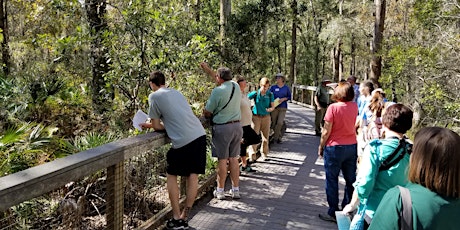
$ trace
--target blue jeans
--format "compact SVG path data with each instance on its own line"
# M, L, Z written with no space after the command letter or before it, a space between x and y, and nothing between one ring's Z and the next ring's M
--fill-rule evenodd
M339 210L338 206L339 202L338 182L338 178L341 170L346 183L344 190L344 197L342 201L342 208L350 202L353 194L354 188L352 185L356 180L357 160L357 147L356 143L351 145L346 145L326 146L324 150L324 165L326 173L326 189L327 201L329 206L328 213L331 216L335 216L335 211Z

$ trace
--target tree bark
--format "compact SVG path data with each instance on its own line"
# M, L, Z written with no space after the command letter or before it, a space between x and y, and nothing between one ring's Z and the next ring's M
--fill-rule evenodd
M3 72L5 76L8 76L10 71L10 63L9 44L9 40L8 19L8 15L7 6L8 0L0 0L0 18L1 16L0 25L0 29L2 30L3 40L1 44L2 62L2 66Z
M199 22L200 20L201 4L201 0L197 0L196 2L195 9L195 18L196 22Z
M288 77L292 79L294 83L295 81L296 83L296 61L297 41L297 16L298 12L297 7L297 0L293 0L291 4L292 12L293 12L292 19L293 17L292 25L291 44L292 42L291 53L290 73Z
M222 55L225 56L226 52L225 51L225 43L227 26L228 18L231 12L231 0L220 0L220 42Z
M375 14L374 33L373 40L371 48L372 59L370 65L371 70L370 77L375 79L378 81L381 75L382 61L381 54L379 54L380 50L381 50L381 46L383 39L384 26L386 6L386 0L374 0L376 9Z
M280 43L279 26L277 22L276 25L276 34L277 40L276 38L277 44L277 52L278 62L277 64L278 72L282 72L282 65L281 50Z
M106 0L85 0L85 6L92 38L91 47L92 82L92 99L94 108L98 113L103 114L110 105L110 101L114 98L114 92L112 87L108 86L104 76L110 69L110 60L108 54L108 49L104 44L104 33L109 30L105 19L106 9Z
M356 51L355 39L354 41L355 37L353 33L352 32L351 38L350 51L351 59L350 66L350 70L349 74L354 76L355 75L356 67L356 56L355 49Z

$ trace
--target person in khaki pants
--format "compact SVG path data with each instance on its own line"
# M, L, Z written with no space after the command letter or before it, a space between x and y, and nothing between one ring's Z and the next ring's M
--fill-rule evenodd
M258 134L262 134L261 152L262 156L262 160L266 160L268 156L269 148L269 136L271 120L270 114L274 109L274 95L269 90L270 84L269 79L265 77L260 80L260 89L252 92L247 95L250 100L254 100L253 113L253 119L252 117L253 124L253 128ZM253 154L257 152L257 145L253 145L250 149L250 158L252 159Z
M274 129L273 140L271 141L278 143L278 144L282 143L283 132L282 131L283 125L285 122L285 117L287 110L288 105L286 101L291 100L291 92L289 88L285 83L286 80L283 74L279 73L275 75L276 83L270 87L270 90L274 95L275 100L278 99L279 105L277 105L275 109L271 114L271 129Z

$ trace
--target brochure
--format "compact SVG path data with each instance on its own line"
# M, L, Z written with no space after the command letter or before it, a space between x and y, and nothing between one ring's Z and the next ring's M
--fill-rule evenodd
M148 115L141 110L138 110L134 117L133 118L133 126L140 131L142 131L142 129L139 124L144 123L149 119Z

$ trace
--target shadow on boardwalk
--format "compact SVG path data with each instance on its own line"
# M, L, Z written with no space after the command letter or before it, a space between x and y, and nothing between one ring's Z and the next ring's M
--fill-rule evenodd
M211 194L207 194L194 208L189 223L191 229L205 230L230 229L337 229L336 224L323 221L318 218L318 214L327 211L324 184L325 175L323 166L315 163L317 159L317 147L319 143L319 137L314 136L314 111L290 103L286 118L288 128L281 144L273 144L270 150L269 161L257 162L252 166L257 172L243 173L240 177L240 191L242 198L238 200L232 200L230 196L225 200L213 199ZM227 178L226 192L232 187Z

